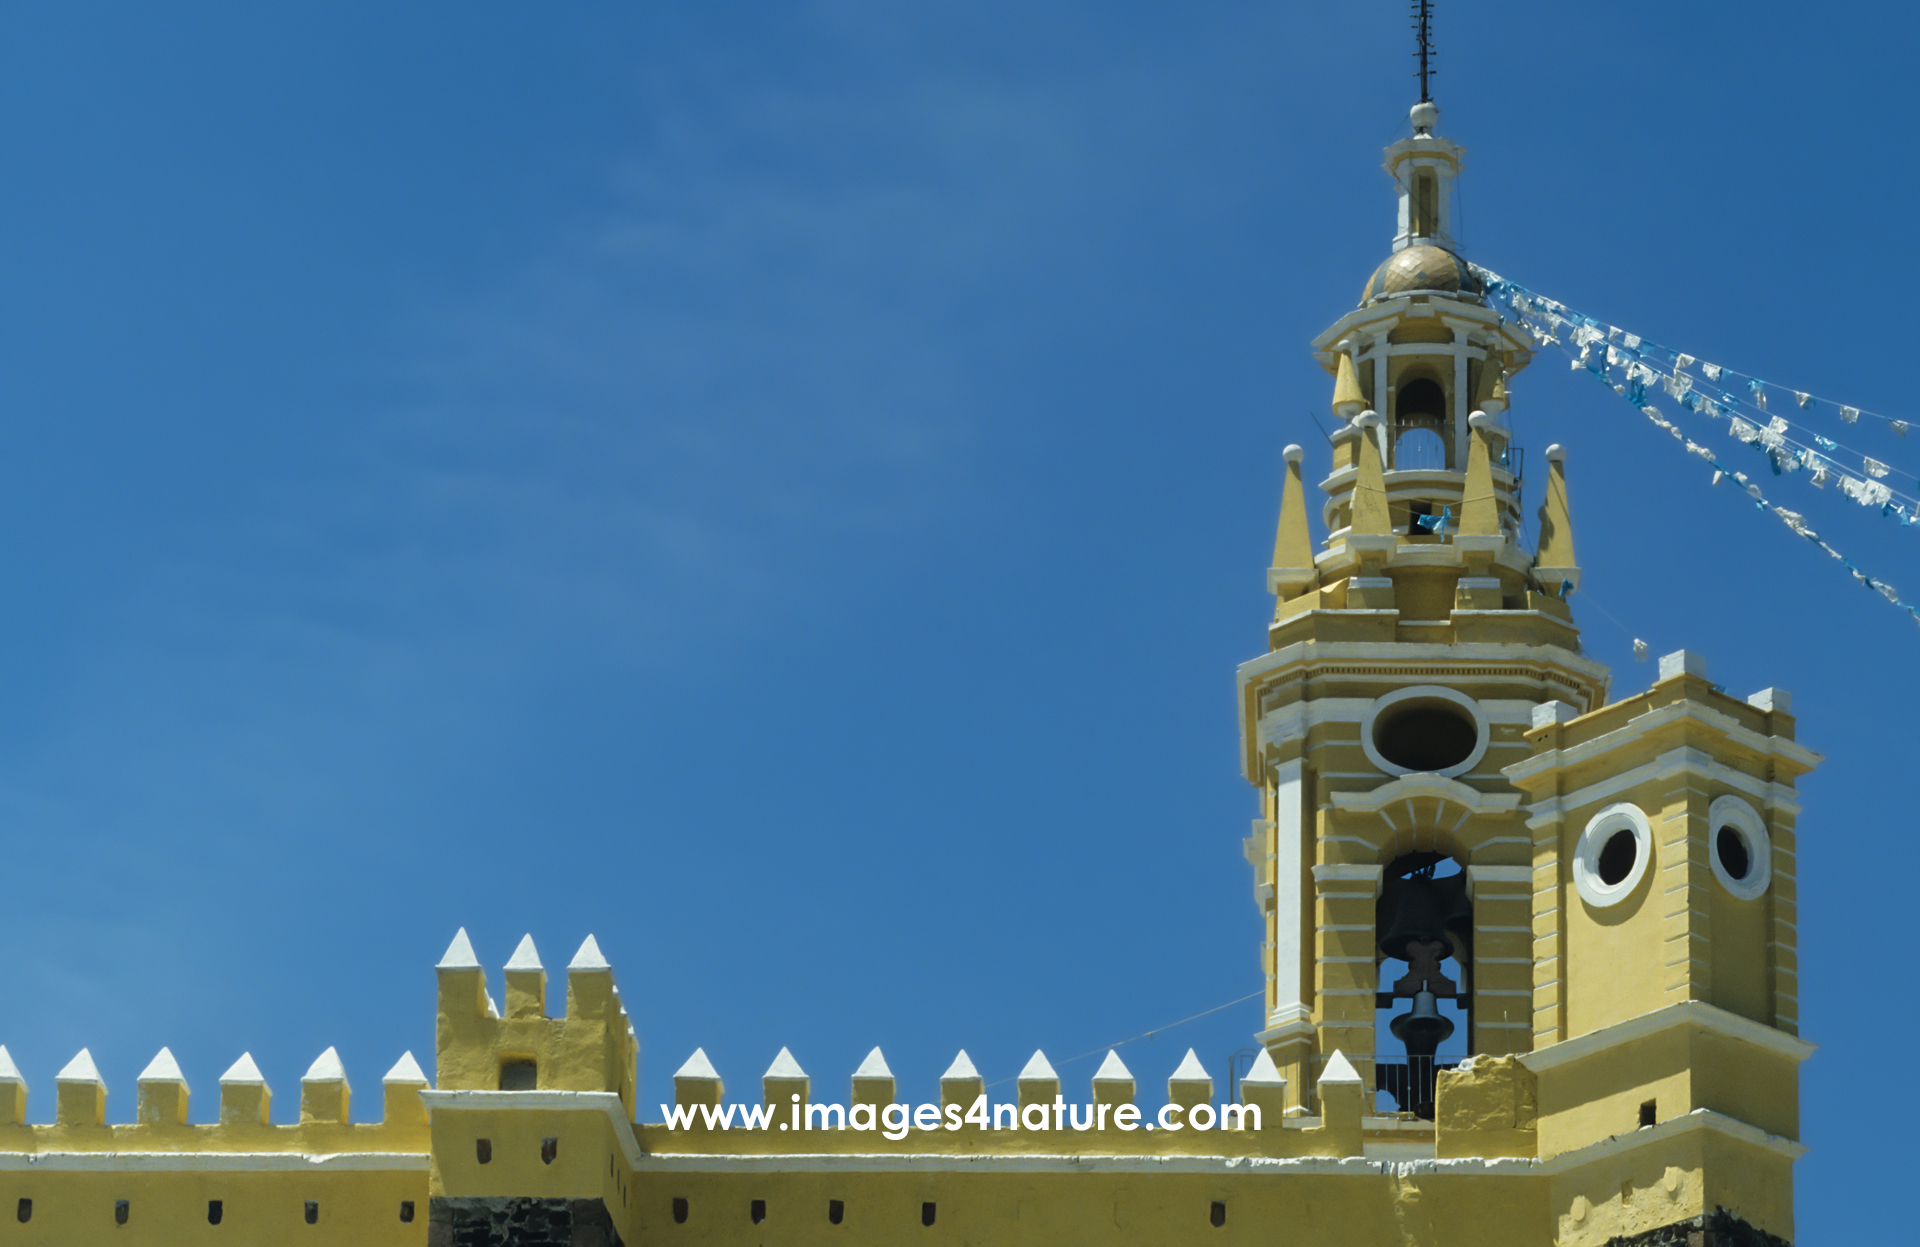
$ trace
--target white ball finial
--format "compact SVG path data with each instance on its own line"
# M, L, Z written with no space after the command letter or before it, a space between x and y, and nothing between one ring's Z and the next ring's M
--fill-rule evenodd
M1417 134L1430 133L1438 123L1439 111L1436 105L1429 101L1424 101L1413 106L1409 115L1410 123Z
M1562 445L1556 443L1548 446L1544 453L1547 460L1553 463L1562 463L1566 457L1566 451Z
M1304 460L1304 450L1299 444L1289 444L1284 448L1283 453L1284 460L1291 465L1298 465Z

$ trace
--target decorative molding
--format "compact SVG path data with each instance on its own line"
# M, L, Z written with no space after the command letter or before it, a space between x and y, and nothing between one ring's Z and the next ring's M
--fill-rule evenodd
M1653 837L1647 815L1636 805L1622 801L1604 808L1591 818L1576 845L1572 865L1573 882L1581 898L1596 908L1610 907L1627 899L1645 876L1654 855ZM1606 845L1622 831L1632 833L1635 844L1634 863L1626 876L1617 883L1606 883L1599 873L1601 856Z
M157 1172L190 1171L244 1173L298 1171L428 1171L431 1161L429 1151L414 1152L367 1152L320 1154L293 1152L0 1152L0 1171L121 1172Z
M1683 1001L1520 1056L1522 1064L1537 1074L1621 1045L1638 1041L1677 1027L1692 1025L1799 1063L1816 1051L1814 1044L1700 1001Z
M1822 756L1785 737L1764 735L1743 725L1729 715L1694 701L1681 701L1656 708L1627 720L1622 726L1570 748L1550 750L1505 769L1508 777L1517 780L1560 767L1569 767L1592 760L1635 743L1650 734L1683 720L1691 720L1715 729L1733 743L1765 756L1782 756L1810 770L1823 760Z
M1702 750L1688 746L1672 750L1638 766L1565 795L1549 798L1526 806L1529 827L1536 830L1551 826L1571 812L1629 791L1650 780L1668 779L1690 773L1750 795L1780 816L1793 817L1800 812L1795 790L1785 785L1759 780L1722 764ZM1517 763L1503 770L1510 778L1529 763Z
M1729 794L1717 798L1708 806L1708 856L1714 875L1731 895L1741 900L1756 900L1766 892L1772 879L1772 843L1764 821L1751 805L1739 797ZM1718 836L1722 828L1731 828L1742 841L1749 858L1748 874L1743 878L1735 879L1724 865L1719 851Z
M1379 813L1384 807L1397 802L1429 798L1463 808L1468 814L1487 815L1519 812L1522 798L1520 793L1483 793L1458 780L1439 773L1408 772L1374 788L1362 791L1337 791L1330 794L1333 806L1345 812L1362 813Z
M1361 723L1360 744L1369 761L1385 773L1399 777L1424 774L1392 762L1379 753L1374 741L1375 728L1381 714L1404 702L1417 700L1446 702L1465 712L1473 722L1476 734L1475 746L1462 761L1432 774L1445 777L1452 777L1472 771L1481 761L1490 742L1491 725L1475 700L1455 689L1443 685L1425 684L1399 688L1376 699L1369 708Z
M613 1126L613 1132L630 1167L637 1167L642 1155L630 1120L618 1094L610 1092L548 1091L424 1090L418 1093L430 1112L470 1110L545 1112L602 1112Z

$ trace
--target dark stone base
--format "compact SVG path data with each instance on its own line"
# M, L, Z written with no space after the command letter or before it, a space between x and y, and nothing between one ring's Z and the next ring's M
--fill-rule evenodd
M429 1205L428 1247L623 1247L623 1243L601 1199L479 1198L434 1198Z
M1760 1230L1722 1208L1712 1213L1639 1234L1608 1239L1607 1247L1793 1247L1787 1240Z

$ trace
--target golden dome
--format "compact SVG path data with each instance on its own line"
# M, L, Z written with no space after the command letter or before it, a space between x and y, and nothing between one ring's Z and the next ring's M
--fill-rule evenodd
M1480 301L1481 285L1464 261L1449 251L1433 245L1415 244L1399 250L1377 268L1364 289L1361 301L1363 305L1379 298L1415 292L1437 292L1476 302Z

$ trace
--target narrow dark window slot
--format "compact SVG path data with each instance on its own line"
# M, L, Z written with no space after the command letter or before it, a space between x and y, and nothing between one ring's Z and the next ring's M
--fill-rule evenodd
M477 1162L482 1165L490 1164L492 1157L492 1147L490 1138L477 1138L476 1143L476 1152Z
M766 1219L766 1204L764 1200L756 1199L750 1202L750 1218L753 1224L761 1224Z
M688 1199L682 1197L675 1197L672 1201L672 1216L675 1224L685 1224L689 1211Z
M841 1224L844 1218L844 1202L837 1199L829 1200L828 1211L828 1218L830 1223L836 1225Z
M415 1215L415 1205L413 1200L405 1200L400 1202L399 1219L402 1223L412 1223Z
M935 1224L937 1208L935 1202L924 1202L922 1206L922 1225L929 1227Z
M22 1223L30 1221L32 1214L33 1202L31 1198L19 1198L17 1206L17 1220Z
M319 1202L309 1200L304 1203L304 1213L306 1224L317 1224L319 1216Z
M541 1148L541 1158L544 1164L552 1164L557 1156L558 1141L557 1137L547 1137L542 1139Z
M1657 1100L1650 1100L1640 1105L1639 1112L1639 1126L1643 1128L1654 1126L1657 1122Z
M1212 1201L1210 1209L1210 1224L1215 1227L1223 1227L1226 1222L1226 1204L1222 1201Z
M223 1221L223 1204L221 1200L209 1200L208 1205L207 1219L209 1224L218 1225Z
M127 1224L130 1214L130 1204L128 1200L123 1199L115 1201L115 1223L119 1225Z

